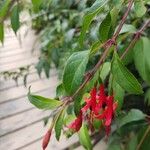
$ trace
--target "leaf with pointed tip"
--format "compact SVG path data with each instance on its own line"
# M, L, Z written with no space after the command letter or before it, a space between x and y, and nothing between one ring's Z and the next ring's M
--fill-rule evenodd
M130 93L137 94L141 94L143 93L142 88L140 84L136 78L134 76L123 64L119 58L118 54L115 51L114 55L113 62L112 61L111 71L113 75L114 78L119 85L125 90Z
M30 102L31 103L35 106L40 109L54 109L60 106L61 104L62 106L62 102L57 100L53 99L46 98L38 95L32 95L29 91L28 96L28 98Z
M4 28L3 24L0 24L0 40L3 44L4 38Z
M85 71L87 63L88 63L89 55L89 51L79 51L81 52L76 52L72 54L68 60L64 70L63 79L63 84L65 89L68 94L73 94L77 89L80 85L82 81Z
M92 146L90 137L88 131L87 127L85 126L87 125L82 124L82 126L79 132L79 140L81 144L86 148L84 149L91 150L92 150Z
M12 10L11 15L11 25L14 32L16 33L20 26L19 15L19 6L17 5L15 5Z
M55 127L56 139L59 141L61 135L61 131L63 126L64 121L65 111L67 109L63 109L58 115L55 125Z

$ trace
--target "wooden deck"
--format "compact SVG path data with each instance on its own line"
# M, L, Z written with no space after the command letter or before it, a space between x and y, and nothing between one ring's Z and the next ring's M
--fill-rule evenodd
M18 87L13 80L6 80L0 79L0 150L41 150L41 140L47 129L44 125L43 118L50 116L50 111L45 111L39 110L29 103L27 96L28 88L25 88L23 84L23 80L20 78L18 82ZM0 72L7 71L12 71L27 65L34 64L38 61L38 51L34 51L34 53L31 53L31 49L35 38L33 32L30 32L24 39L24 32L21 32L22 45L20 45L19 41L15 35L11 30L7 30L5 38L4 46L0 45ZM57 77L56 71L54 68L51 72L51 76L50 79L46 79L44 75L42 75L42 79L39 78L33 66L30 70L30 73L27 79L28 86L31 85L33 92L48 97L54 97L55 93L55 88L58 82ZM76 136L66 142L66 140L63 136L60 143L57 142L55 138L52 138L51 142L49 145L48 149L54 149L58 150L65 149L70 144L76 140Z

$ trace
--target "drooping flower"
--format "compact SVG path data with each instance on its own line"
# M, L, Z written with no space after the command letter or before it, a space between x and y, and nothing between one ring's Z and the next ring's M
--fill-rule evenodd
M80 129L82 125L82 111L80 111L80 113L78 117L68 126L68 128L73 130L74 132L78 132Z
M114 102L114 96L107 96L106 98L106 102L105 100L106 105L104 109L100 115L96 116L96 118L104 121L104 125L106 129L106 135L108 136L111 130L111 125L115 110L116 110L117 106L117 102Z
M42 146L43 150L45 150L50 140L51 135L52 131L52 129L49 129L45 135L43 139L43 141Z
M82 112L86 112L88 109L92 109L90 110L94 111L96 107L96 91L97 93L96 88L95 86L90 92L90 98L86 98L85 102L86 100L86 104L81 110Z

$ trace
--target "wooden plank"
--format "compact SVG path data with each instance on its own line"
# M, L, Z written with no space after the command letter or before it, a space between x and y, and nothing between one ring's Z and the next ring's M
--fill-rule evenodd
M26 51L28 52L22 54L22 53L18 55L12 56L14 57L9 57L1 58L0 61L0 65L9 64L13 62L19 61L25 59L30 59L32 57L36 57L34 56L38 57L39 53L38 55L38 51L36 51L33 53L29 51L30 52Z
M62 135L62 136L59 142L57 140L56 142L55 135L53 134L50 141L49 145L47 146L47 150L52 150L50 149L55 150L60 150L65 149L71 145L72 144L78 141L78 139L77 135L75 135L68 139L66 139L66 137ZM21 146L21 150L41 150L42 146L42 138L39 138L38 140L33 143L30 144L29 142L29 144L22 147Z
M0 120L6 118L13 116L20 113L24 113L24 112L29 110L35 108L34 106L29 104L28 99L26 96L25 97L12 101L7 102L9 103L4 103L0 105ZM45 97L49 97L53 98L55 95L55 88L53 87L51 87L49 88L44 91L36 93L36 94L41 95Z
M8 57L14 56L18 54L24 53L30 51L31 51L31 47L26 47L25 49L23 48L17 47L19 48L13 49L12 49L9 51L0 52L0 59Z
M32 125L33 126L28 126L22 130L19 130L11 134L9 134L5 136L0 138L0 149L3 150L15 150L20 147L37 139L38 138L43 136L47 129L43 127L43 123L42 121L37 123ZM10 125L11 127L11 124Z
M0 66L0 72L2 72L16 69L20 67L26 66L29 65L34 64L38 62L38 58L36 57L31 57L33 58L21 60L20 62L14 62L10 64L5 64L2 66Z
M1 96L0 103L5 103L12 100L18 99L27 95L28 90L29 89L24 87L24 86L18 86L20 87L16 87L6 90L8 91L4 91L0 92L0 98ZM49 79L50 80L46 79L37 81L31 84L31 87L33 88L31 88L33 92L41 91L50 87L50 86L52 87L56 86L58 82L57 77L58 76L55 76Z
M43 122L38 122L38 123L31 125L33 126L28 126L22 130L19 130L11 134L9 134L5 136L0 138L0 149L5 150L5 149L12 150L16 150L16 149L20 150L20 149L22 150L24 146L24 148L24 149L28 150L32 149L30 150L41 150L41 139L37 145L31 145L31 147L25 147L26 146L33 142L31 141L36 141L38 139L42 138L42 137L45 133L47 130L48 129L43 127ZM60 142L57 142L54 136L56 136L53 134L51 138L51 140L50 144L49 144L47 149L53 149L60 150L66 147L76 140L77 138L76 136L72 136L68 141L64 136L60 138ZM49 124L48 125L49 127ZM36 148L33 148L34 147Z
M32 109L28 111L24 113L23 113L1 120L0 125L1 129L0 130L0 139L1 137L14 132L21 129L34 123L38 122L42 120L46 117L49 116L51 111L50 110L48 111L42 111L38 109ZM30 104L28 105L32 105L31 106L33 105L28 102L30 101L26 101Z

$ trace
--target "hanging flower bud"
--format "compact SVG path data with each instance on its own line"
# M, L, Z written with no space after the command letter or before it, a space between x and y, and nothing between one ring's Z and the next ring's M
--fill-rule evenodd
M52 129L49 129L45 135L43 139L43 141L42 146L43 150L45 150L50 140Z
M82 125L82 110L79 115L68 127L68 128L73 130L74 132L78 132L80 129Z

